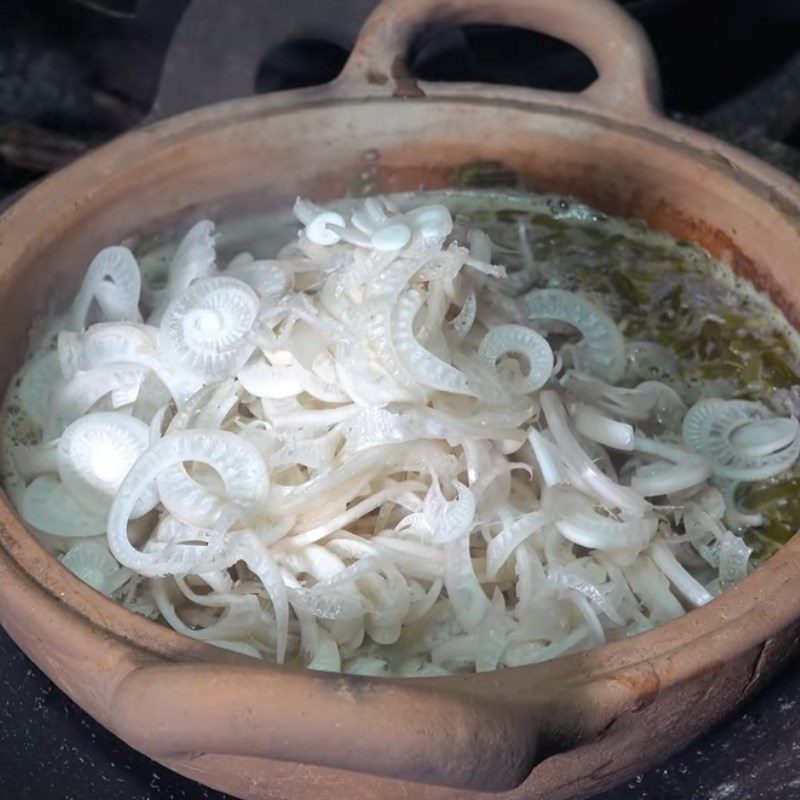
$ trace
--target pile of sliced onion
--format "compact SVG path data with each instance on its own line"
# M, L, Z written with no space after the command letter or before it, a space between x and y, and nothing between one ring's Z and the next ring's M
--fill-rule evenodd
M460 219L458 232L445 205L400 208L384 198L371 198L347 211L324 209L299 198L293 210L302 225L297 238L269 261L243 253L220 265L211 221L199 222L176 248L162 289L146 285L133 253L123 247L108 247L92 262L70 313L54 322L58 350L34 351L11 394L39 440L11 449L18 510L76 576L134 610L159 617L185 635L248 654L319 669L368 674L430 675L532 663L645 630L706 601L747 574L751 550L726 521L760 522L734 506L736 483L772 477L792 466L800 453L800 427L795 419L779 418L758 403L707 398L687 411L670 380L673 357L647 342L628 342L607 312L581 293L543 287L516 298L501 266L491 263L492 241ZM523 234L521 260L537 271Z

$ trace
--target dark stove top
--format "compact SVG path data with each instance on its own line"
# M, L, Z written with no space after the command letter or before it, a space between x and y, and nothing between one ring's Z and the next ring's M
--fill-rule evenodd
M169 40L189 0L0 0L0 199L143 119L152 105ZM643 21L655 45L663 73L667 113L745 148L800 179L800 0L620 0ZM224 800L224 796L177 776L127 747L73 704L39 672L0 629L0 800L182 800ZM594 800L792 800L800 795L800 659L770 687L722 726L664 765ZM323 6L316 0L194 0L194 21L174 47L187 48L193 57L209 42L206 33L241 29L244 9L257 7L267 27L263 57L250 91L267 91L324 82L336 74L372 0L341 0L336 13L347 21L327 37L324 24L308 25L309 16ZM415 72L428 79L467 79L575 90L592 81L592 67L583 56L560 43L526 32L491 25L445 30L416 44L412 54Z

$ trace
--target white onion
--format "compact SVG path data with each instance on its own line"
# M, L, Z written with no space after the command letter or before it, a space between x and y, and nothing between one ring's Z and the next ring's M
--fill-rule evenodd
M98 302L106 319L139 321L141 317L139 306L141 279L138 265L131 251L124 247L115 246L104 249L95 258L89 266L82 285L73 303L71 311L71 330L83 330L93 299Z
M537 391L547 382L553 370L554 361L553 352L544 338L529 328L517 325L500 325L491 329L482 340L478 352L493 367L501 355L512 353L525 356L529 363L529 371L527 376L512 383L511 390L515 392L526 393Z
M748 401L708 399L696 403L686 414L683 424L683 438L688 447L711 458L714 474L725 479L752 481L770 478L788 469L800 455L800 428L796 420L788 419L780 421L762 404Z
M603 415L593 407L580 404L573 413L576 428L579 433L599 443L615 449L627 451L633 449L634 439L633 427L629 424L614 420Z
M231 376L245 363L254 347L246 338L255 320L259 304L257 296L246 284L233 278L215 277L197 281L183 294L166 308L159 332L158 349L160 358L167 362L173 361L206 380L216 380Z
M555 320L568 323L578 329L583 337L578 351L585 362L585 367L593 374L613 382L619 379L623 373L625 361L624 340L615 323L605 313L579 294L559 289L541 289L528 293L523 299L523 307L531 319Z

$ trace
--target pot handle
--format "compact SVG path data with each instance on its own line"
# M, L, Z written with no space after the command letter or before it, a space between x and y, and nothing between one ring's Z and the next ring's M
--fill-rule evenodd
M633 116L648 116L660 109L660 80L654 52L642 27L612 0L383 0L365 23L349 59L338 81L342 84L369 84L374 94L376 87L387 86L396 94L402 94L402 81L408 81L407 52L414 39L429 28L450 24L485 23L503 24L526 28L558 38L576 47L589 57L598 72L598 79L580 95L602 108ZM540 91L551 97L557 93Z
M116 688L108 723L121 739L160 761L202 754L245 756L310 764L465 790L502 791L521 785L536 763L539 723L531 710L505 707L453 691L434 691L409 680L378 679L308 671L279 669L271 666L192 664L146 665L133 670Z

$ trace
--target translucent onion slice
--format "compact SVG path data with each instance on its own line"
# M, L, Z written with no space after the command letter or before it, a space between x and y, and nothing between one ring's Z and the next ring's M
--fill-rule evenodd
M518 548L536 532L552 521L552 517L549 513L542 511L536 511L518 517L502 528L501 532L490 541L486 553L486 575L488 580L493 580L500 569Z
M567 323L577 329L583 335L583 341L579 344L581 354L585 360L585 365L591 373L612 382L618 381L624 372L625 362L624 340L614 321L580 294L560 289L540 289L529 293L522 298L523 307L531 319L555 320Z
M123 322L96 323L80 335L70 331L62 331L58 338L58 357L63 377L68 380L81 371L127 363L150 365L157 339L158 330L148 326Z
M610 508L618 508L623 512L635 517L641 516L649 509L649 505L640 495L629 488L617 484L601 472L592 460L580 446L571 432L564 408L556 392L548 390L541 393L540 400L551 433L565 463L580 479L586 483L601 501L605 502Z
M416 234L426 238L442 242L451 232L453 228L453 221L449 210L446 206L438 204L432 204L411 209L403 215L403 219L411 224Z
M547 341L539 334L529 328L517 325L499 325L489 330L481 342L479 349L480 356L493 366L501 356L508 354L522 355L527 359L529 366L528 374L523 378L512 383L510 390L521 393L530 393L538 390L546 383L553 371L554 361L553 353Z
M120 567L106 547L92 541L79 541L71 546L61 559L61 563L77 577L97 591L108 596L119 587ZM122 576L123 580L131 575L126 571Z
M130 250L124 247L116 246L104 249L94 258L87 271L80 289L74 300L71 311L71 329L76 330L84 330L92 301L97 300L106 319L119 320L140 321L139 302L141 286L141 277L137 262Z
M384 251L397 251L402 249L407 245L411 238L412 232L408 225L401 222L390 222L374 231L369 238L370 245L377 250Z
M765 457L785 449L791 445L797 437L800 426L795 418L774 418L748 423L734 430L730 436L731 443L741 455L747 458L756 458Z
M430 580L435 581L441 579L444 574L444 556L441 548L383 534L371 540L379 551L385 553L406 576L422 580Z
M42 427L48 418L51 393L54 385L59 377L59 361L57 353L52 351L44 351L34 355L23 369L18 390L18 400L22 410L26 413L31 420Z
M214 527L226 507L225 497L202 485L188 474L183 464L178 464L165 469L158 477L156 482L158 494L158 498L168 512L183 523L203 527Z
M760 403L737 400L712 399L698 401L687 413L683 423L683 438L686 445L695 452L711 457L714 474L722 478L744 481L764 480L784 472L795 462L800 454L800 426L793 420L772 424L775 419L769 410ZM786 444L788 434L794 430L793 438ZM733 437L738 432L739 446Z
M666 382L673 387L680 384L682 380L682 372L680 363L674 353L667 348L651 342L642 341L630 342L626 349L630 368L629 373L639 381L657 381Z
M86 507L101 513L108 510L115 495L133 465L149 446L149 427L144 422L121 412L100 412L86 415L77 420L67 428L59 439L57 451L58 472L65 488ZM141 496L132 510L132 517L138 517L152 509L158 499L152 484Z
M418 342L414 335L413 326L416 315L422 305L422 298L418 292L412 290L401 295L393 311L391 327L394 347L404 367L422 385L445 391L466 394L470 393L466 378L460 371L435 356Z
M649 619L652 625L660 624L685 614L684 608L671 591L668 576L657 567L650 556L637 559L630 564L623 567L622 571L635 595L647 610Z
M17 445L12 450L12 458L19 474L24 480L29 480L39 475L50 473L57 473L58 469L57 450L56 442L51 441L45 444L35 445Z
M158 352L164 363L175 363L197 374L207 381L219 380L235 375L255 348L246 338L254 323L259 306L258 298L251 288L234 278L215 277L198 280L166 309L159 333Z
M336 228L340 229L345 228L345 220L341 215L335 212L327 211L320 211L311 218L306 224L304 232L309 241L317 245L328 246L336 244L341 241L341 235L331 228Z
M43 475L33 480L24 491L20 511L21 515L26 522L35 528L46 533L69 538L98 536L106 532L106 516L82 505L69 493L58 478L50 475Z
M613 607L604 593L597 585L567 568L552 563L547 569L548 581L558 588L565 588L573 591L584 597L605 614L615 624L622 625L624 622L617 610ZM605 637L601 631L599 638L603 641Z
M685 599L694 606L703 606L714 598L678 561L670 548L661 542L652 544L650 550L651 558Z
M638 468L631 481L631 486L644 497L653 497L683 491L700 485L711 476L711 463L705 456L688 453L680 448L667 443L649 439L636 435L634 439L634 447L636 451L659 457L668 461L669 465L663 462Z
M104 398L116 395L127 400L137 396L147 371L146 367L140 365L120 363L77 373L70 381L58 381L53 388L50 405L50 417L45 426L44 436L47 440L59 436L65 427L89 412Z
M590 508L575 513L566 515L555 522L560 533L569 541L587 548L603 550L644 549L655 534L658 524L658 519L654 514L632 520L621 521L605 516Z
M254 396L272 399L283 399L298 396L303 390L303 386L296 371L291 367L277 367L269 365L264 361L260 360L243 367L236 375L245 390Z
M740 582L747 576L750 557L752 550L743 539L726 530L719 550L719 568L720 584L723 590Z
M476 575L470 554L470 541L468 535L445 545L445 566L444 583L454 612L463 628L468 631L476 627L485 616L489 606L489 601Z
M406 481L386 488L374 494L320 525L304 530L290 537L289 542L294 547L306 547L341 529L345 529L353 522L367 515L387 502L407 492L420 489L423 485L417 481Z
M455 339L460 342L464 340L474 325L477 313L477 298L474 290L471 286L467 292L465 299L458 314L450 323L452 327Z
M529 432L528 437L533 449L534 455L542 475L542 479L546 487L552 487L562 483L569 483L569 478L560 454L559 450L551 440L547 439L538 431L532 428Z
M164 558L147 554L136 549L128 539L127 524L139 500L161 473L171 466L190 461L195 461L206 464L216 471L223 483L229 500L245 508L262 506L269 486L267 470L260 453L255 447L234 434L222 431L178 431L166 436L150 447L137 461L124 479L115 496L108 517L108 532L109 548L117 560L124 565L143 573L157 565L163 568L163 559L169 557L169 569L175 574L183 574L191 572L208 557L204 546L185 545L168 553Z
M275 301L286 293L291 288L291 281L285 270L281 266L279 262L266 260L252 260L248 263L236 265L232 264L225 272L227 276L237 279L248 285L259 297L262 301Z
M445 544L467 536L472 529L476 511L476 499L472 492L463 484L459 481L452 482L458 496L453 501L446 501L442 494L438 479L434 480L424 506L424 513L430 521L431 528L430 539L434 544Z
M758 527L764 524L764 518L761 513L743 508L737 503L736 495L741 482L730 479L724 479L717 476L712 479L722 493L725 503L725 521L731 528Z
M341 663L341 658L337 644L328 634L324 633L319 629L321 632L319 638L319 642L313 653L313 657L307 665L307 669L331 672L340 672L342 668Z
M564 378L563 383L570 393L614 417L635 422L642 422L646 420L656 420L662 425L672 428L682 420L686 407L675 391L665 384L654 381L646 381L633 389L610 385L599 380L570 371Z
M267 549L254 534L247 534L237 541L236 549L238 554L252 572L256 574L263 585L271 600L276 621L277 637L276 635L277 663L282 664L285 658L288 638L289 604L288 596L281 573Z
M572 414L578 432L590 439L604 445L618 450L629 451L633 448L634 438L634 428L629 424L617 421L603 415L596 409L590 406L579 404Z
M217 598L216 605L224 609L223 613L207 626L199 629L188 625L180 618L167 590L169 584L166 579L152 581L152 597L162 617L172 628L181 634L197 640L209 642L239 652L260 657L261 653L243 642L220 638L224 636L241 636L253 631L263 624L257 598L244 596L240 597L228 595ZM194 594L191 599L196 602L195 598L203 596ZM186 585L178 582L178 587L183 589Z
M159 325L169 303L180 297L189 287L195 281L212 276L215 272L216 260L216 251L214 234L215 228L214 223L209 220L201 220L190 229L179 244L168 267L166 288L155 295L156 304L148 321L152 325Z

